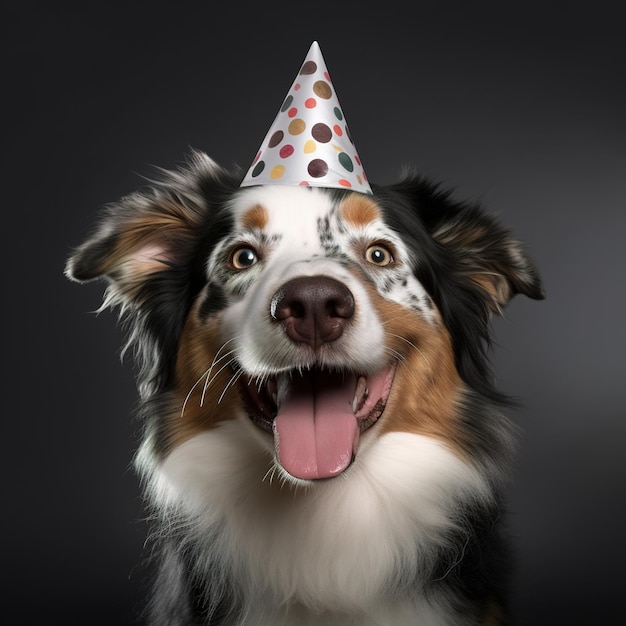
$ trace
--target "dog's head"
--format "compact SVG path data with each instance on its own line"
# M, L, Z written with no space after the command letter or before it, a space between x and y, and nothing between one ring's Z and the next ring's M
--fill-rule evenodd
M112 206L96 234L78 249L68 263L67 275L79 281L105 277L110 281L105 304L118 305L131 326L130 341L138 350L142 391L158 416L151 427L157 454L165 454L182 441L229 420L244 420L283 470L296 479L328 478L341 474L370 442L385 432L405 431L429 434L466 453L478 437L462 425L457 409L464 389L496 397L489 382L485 356L488 319L519 292L538 299L544 296L537 273L517 240L476 207L455 203L435 186L411 176L388 188L373 187L373 195L309 187L266 186L239 188L240 177L227 173L202 154L196 154L188 168L166 175L163 181Z

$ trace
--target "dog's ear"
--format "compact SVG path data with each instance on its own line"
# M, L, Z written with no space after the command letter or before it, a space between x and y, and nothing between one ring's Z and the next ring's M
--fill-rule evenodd
M110 282L104 306L120 304L124 310L139 307L150 295L147 286L167 274L190 270L193 257L197 255L199 243L217 217L211 214L211 202L213 198L236 186L236 181L203 153L195 152L186 166L175 172L164 172L161 179L145 189L130 195L110 206L94 235L74 251L67 263L65 273L70 279L82 282L103 278ZM188 278L179 282L183 284L188 282Z
M543 299L545 295L538 271L520 242L492 216L485 213L481 207L475 204L457 202L452 199L450 191L442 190L440 186L409 170L399 182L387 187L376 188L376 192L383 203L396 228L415 238L416 255L422 246L434 243L441 253L437 255L445 267L444 275L448 275L460 286L464 285L474 295L479 296L489 313L499 313L514 295L520 293L534 299ZM419 234L425 225L429 240L421 240ZM433 279L432 290L438 291L437 279Z
M464 206L459 210L449 213L433 228L432 237L451 254L456 271L462 274L485 293L490 309L495 313L499 313L515 294L522 294L534 299L543 299L545 295L540 276L534 264L521 243L515 238L492 217L483 213L478 207Z

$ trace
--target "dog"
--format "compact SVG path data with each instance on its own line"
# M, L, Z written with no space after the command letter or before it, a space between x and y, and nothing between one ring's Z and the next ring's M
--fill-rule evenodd
M348 626L491 625L509 623L507 603L510 563L503 496L515 447L515 429L504 414L510 402L492 383L488 359L490 319L517 293L538 300L545 297L539 273L521 243L480 206L455 200L440 185L409 171L389 186L372 185L372 195L310 186L240 186L241 172L227 171L202 152L193 152L183 165L109 207L91 237L71 254L65 273L74 281L108 280L102 308L117 307L137 362L143 436L135 461L154 528L151 534L157 569L147 611L149 624L162 625Z

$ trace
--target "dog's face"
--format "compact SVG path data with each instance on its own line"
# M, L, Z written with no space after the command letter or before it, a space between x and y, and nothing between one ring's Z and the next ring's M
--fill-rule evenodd
M395 431L426 434L466 456L481 436L464 427L458 409L472 359L479 360L479 343L488 317L518 291L541 298L540 281L518 243L487 219L454 205L416 181L412 187L377 191L374 196L304 187L261 187L241 189L208 159L197 162L195 171L177 174L155 192L130 197L113 210L97 235L78 251L67 270L74 279L91 279L105 274L110 279L109 303L119 303L132 319L134 338L144 351L142 376L148 380L160 404L153 431L162 455L188 439L232 420L244 421L283 476L296 481L337 477L384 433Z
M216 245L207 262L207 285L186 325L190 343L201 337L212 338L199 344L208 346L199 372L181 355L180 368L192 370L205 394L210 386L221 394L230 385L237 387L252 423L266 435L268 448L275 451L277 461L289 475L301 479L329 478L346 470L358 451L361 437L382 417L396 378L403 378L402 369L415 370L414 360L423 360L424 339L442 332L431 300L413 273L410 256L400 237L385 223L379 206L368 197L357 193L339 199L316 188L265 187L247 190L236 195L231 204L234 224L231 234ZM202 310L209 308L217 292L223 305L218 313L203 319ZM212 379L221 368L232 380Z

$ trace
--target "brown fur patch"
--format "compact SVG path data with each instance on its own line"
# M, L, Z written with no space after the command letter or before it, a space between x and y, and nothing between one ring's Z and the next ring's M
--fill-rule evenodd
M381 217L380 209L375 202L362 194L352 194L341 203L340 212L342 216L346 221L355 226L364 226Z
M492 313L501 314L501 307L505 305L510 298L511 291L506 282L501 276L492 274L483 274L477 273L469 276L470 279L488 295L487 302Z
M390 432L406 432L425 435L442 441L458 453L462 454L465 448L457 411L457 404L462 383L456 368L450 336L442 324L429 322L418 313L381 297L374 289L369 288L370 297L385 329L387 351L399 359L391 394L380 422L380 435Z
M150 275L166 269L171 263L175 263L182 252L191 247L201 222L201 213L194 209L167 199L161 199L158 204L146 202L136 214L121 218L115 229L102 227L102 233L82 246L72 260L71 271L79 280L87 280L107 274L112 278L118 291L128 298L135 298L141 291L142 286Z
M246 229L251 230L261 230L265 228L269 220L269 216L266 208L261 205L257 204L242 215L241 220L241 226Z
M167 430L167 446L173 447L201 432L216 426L218 422L234 418L240 405L240 401L236 387L230 385L233 373L229 366L228 347L224 347L219 335L218 329L221 317L217 316L206 325L201 322L198 315L199 300L190 313L182 333L178 355L176 371L176 412L171 415Z

